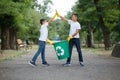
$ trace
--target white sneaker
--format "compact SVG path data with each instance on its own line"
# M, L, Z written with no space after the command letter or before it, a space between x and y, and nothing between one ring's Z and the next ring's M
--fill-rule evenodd
M83 62L80 62L80 64L83 68L84 65Z
M68 67L72 65L70 63L66 63L62 65L65 67Z
M37 66L34 62L30 61L29 63L32 67L36 67Z

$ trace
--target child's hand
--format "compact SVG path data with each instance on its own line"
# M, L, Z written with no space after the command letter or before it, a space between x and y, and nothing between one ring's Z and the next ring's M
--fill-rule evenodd
M69 42L70 40L70 39L74 38L71 36L70 35L67 39Z
M53 41L52 41L48 39L47 38L46 42L52 45L53 43Z
M52 17L53 20L56 16L57 16L56 11L55 13Z
M60 16L59 12L56 10L56 15L59 16Z

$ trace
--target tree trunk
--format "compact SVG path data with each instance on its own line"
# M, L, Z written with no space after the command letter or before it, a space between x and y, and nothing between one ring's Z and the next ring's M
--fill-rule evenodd
M15 36L15 47L17 51L18 49L18 45L17 41L18 37L17 39L17 33L15 32L16 33Z
M106 27L108 26L105 26L102 14L100 14L98 15L99 21L99 23L101 27L103 33L104 39L105 50L109 49L110 45L110 33L108 28ZM99 0L94 0L94 3L96 7L96 11L99 13L103 12L102 11L100 5L98 5Z
M1 38L1 26L0 28L0 40Z
M93 31L91 27L90 23L88 23L88 29L87 33L88 31L87 36L87 46L93 48L94 46L94 40L93 35Z
M120 0L119 1L119 9L120 7Z
M119 57L120 59L120 43L116 44L113 50L111 55L115 57Z
M10 49L15 49L16 42L15 35L16 34L14 30L14 28L10 28L9 31L10 32L9 41Z
M99 23L100 23L103 34L104 40L105 50L108 50L110 46L110 34L109 30L105 25L103 19L103 17L101 15L99 18Z
M3 50L10 49L9 44L9 28L3 27L1 27L1 49Z
M1 49L1 26L0 28L0 51Z
M1 48L2 50L11 49L17 49L17 46L16 48L17 43L16 40L17 42L16 36L16 32L15 34L14 28L1 27Z

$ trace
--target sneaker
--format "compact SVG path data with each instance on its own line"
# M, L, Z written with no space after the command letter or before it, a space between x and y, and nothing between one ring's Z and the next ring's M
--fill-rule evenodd
M70 63L66 63L62 65L65 67L68 67L72 65Z
M35 62L31 61L29 63L32 67L36 67L37 65L36 66Z
M84 65L83 62L80 62L80 64L83 68Z
M41 63L44 65L42 66L49 66L51 65L46 62Z

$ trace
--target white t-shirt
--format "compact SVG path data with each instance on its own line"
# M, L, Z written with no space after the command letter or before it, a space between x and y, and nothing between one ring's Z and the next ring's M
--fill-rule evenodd
M40 31L40 35L39 40L44 41L46 41L48 36L48 30L47 25L48 27L48 22L47 22L41 26Z
M76 29L81 29L81 26L79 22L75 22L71 20L68 20L68 24L70 25L70 30L69 35L73 35L75 33ZM73 37L75 38L79 38L79 33L76 33L78 34Z

